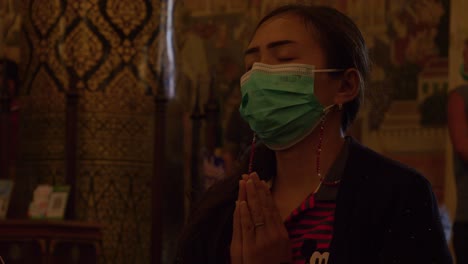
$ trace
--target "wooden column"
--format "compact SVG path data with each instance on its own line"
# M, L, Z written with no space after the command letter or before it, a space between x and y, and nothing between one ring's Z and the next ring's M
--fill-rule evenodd
M197 200L202 187L201 184L201 179L199 171L200 151L200 138L202 122L203 116L200 109L200 81L196 85L196 96L193 111L191 116L192 124L191 164L191 176L190 204L190 208L192 208L193 202Z
M206 149L210 155L214 154L214 149L220 145L219 138L220 138L219 131L219 115L220 109L218 101L216 97L215 86L215 78L216 77L212 76L210 81L209 88L209 97L205 105L206 125L205 135L206 137Z
M10 159L9 154L9 140L10 128L9 124L10 114L10 103L11 99L9 93L8 87L4 77L5 73L4 62L0 67L3 68L1 72L3 76L0 76L0 130L0 178L6 179L9 178Z
M167 100L166 96L163 70L161 70L159 84L155 98L154 132L154 170L152 182L152 228L151 239L152 243L151 250L152 257L151 264L160 264L162 261L162 242L163 220L163 207L162 202L164 186L164 179L168 176L166 170L166 156L165 152L166 140L166 128Z
M73 76L70 80L70 86L68 90L65 94L66 106L66 129L65 134L66 168L66 184L70 186L70 192L66 212L66 219L73 220L77 218L76 207L76 193L77 161L77 140L78 118L78 103L79 97L77 89L77 80L79 79Z

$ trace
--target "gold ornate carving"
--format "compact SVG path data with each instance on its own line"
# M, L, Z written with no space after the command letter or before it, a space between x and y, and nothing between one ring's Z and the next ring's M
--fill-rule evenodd
M135 77L134 73L127 68L125 68L115 76L108 84L105 92L85 92L80 102L80 111L87 111L113 113L117 113L131 115L148 115L152 113L154 107L151 98L145 95L145 90L146 84Z
M133 42L135 47L145 47L145 49L137 49L137 53L134 57L132 62L134 65L138 65L139 73L140 78L146 81L146 85L150 88L153 93L156 93L158 81L156 77L157 77L157 73L159 60L159 35L158 31L160 18L156 19L150 19L143 29L141 33L136 36ZM150 0L153 8L153 14L158 14L161 12L159 0Z
M95 33L89 29L89 28L84 22L80 22L71 32L66 38L59 48L63 53L61 56L66 65L74 69L80 78L85 77L83 76L95 66L96 66L103 55L103 45Z
M77 1L73 2L73 7L78 14L82 17L88 16L87 15L89 10L93 8L93 6L97 3L93 3L93 1L85 0L80 0L82 1Z
M59 88L50 75L45 69L42 66L34 77L32 84L31 92L29 97L23 98L26 100L22 110L27 113L45 113L62 112L65 110L64 93L59 92Z
M106 10L109 17L113 24L114 24L126 35L128 35L139 26L141 25L145 18L146 12L146 5L144 0L108 0L107 3Z
M101 89L105 90L107 86L107 82L111 74L116 71L116 70L122 62L121 58L117 51L121 45L122 41L119 36L111 26L109 21L104 18L97 5L94 5L92 9L89 12L87 18L98 29L100 34L105 38L109 46L106 50L106 58L95 72L90 77L87 82L87 86L89 90L96 91Z
M103 251L106 263L149 263L150 243L149 229L151 225L150 199L151 193L149 186L152 168L150 164L139 164L123 162L88 162L84 161L79 164L79 197L78 208L82 218L103 222L106 227L103 238L104 246Z
M151 158L152 150L151 146L152 122L147 117L104 114L97 114L87 113L81 116L79 124L80 140L81 143L78 148L78 158L85 160L120 160L139 162L151 162Z
M143 85L128 68L124 68L109 84L106 93L110 96L116 99L123 99L121 100L117 100L115 107L113 110L119 109L134 112L142 112L138 110L142 106L138 99L144 96L144 92Z
M22 106L22 130L21 128L22 158L29 160L43 160L64 158L65 123L65 114L64 116L65 107L64 94L59 92L56 84L52 79L48 72L44 68L40 68L34 78L32 83L33 87L30 96L23 98Z
M124 62L128 63L132 58L135 54L136 52L135 48L131 42L132 41L126 40L125 40L121 46L117 49L119 54Z
M37 29L39 30L42 35L46 35L60 15L60 11L61 7L60 0L33 0L32 3L32 20Z

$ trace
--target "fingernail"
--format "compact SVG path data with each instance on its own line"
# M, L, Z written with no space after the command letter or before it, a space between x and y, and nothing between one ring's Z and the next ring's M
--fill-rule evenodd
M246 205L247 205L247 202L245 201L241 201L240 204L241 206Z
M248 179L250 180L247 180L247 184L253 184L253 180L252 179Z

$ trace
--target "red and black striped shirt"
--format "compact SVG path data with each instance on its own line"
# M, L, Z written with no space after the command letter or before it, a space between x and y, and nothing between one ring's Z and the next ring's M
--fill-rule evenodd
M322 185L317 192L309 195L289 216L285 221L285 225L288 231L292 246L293 264L305 264L309 263L313 264L317 263L324 264L328 264L329 254L329 249L333 234L334 215L336 206L336 196L338 191L339 185L332 186L328 185ZM325 182L334 182L340 180L348 157L349 143L347 140L341 152L338 156L325 178Z
M285 225L288 231L292 246L293 262L295 264L300 264L309 263L308 260L323 259L326 261L318 263L327 263L329 253L328 252L333 233L334 212L336 203L333 201L316 201L314 193L312 194L285 220ZM315 261L311 261L310 263L315 263Z

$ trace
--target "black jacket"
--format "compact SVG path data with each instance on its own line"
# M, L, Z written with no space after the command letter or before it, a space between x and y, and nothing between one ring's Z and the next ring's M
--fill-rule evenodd
M330 246L330 255L329 264L384 264L388 263L411 264L448 264L452 262L440 220L437 203L429 182L417 172L370 150L351 139L349 143L347 158L336 199L336 206L333 236ZM176 263L199 263L210 264L229 263L229 248L232 232L232 218L234 210L234 202L237 198L239 178L235 177L228 177L208 190L194 210L180 240ZM256 148L253 168L263 180L269 180L276 175L276 161L274 152L259 144ZM244 174L248 166L248 152L240 168Z
M388 159L364 147L353 140L350 146L348 159L345 168L337 198L337 204L335 213L334 234L330 247L330 264L359 263L401 263L416 264L434 263L441 264L452 263L451 257L440 220L438 206L430 184L425 178L415 171L398 163Z

